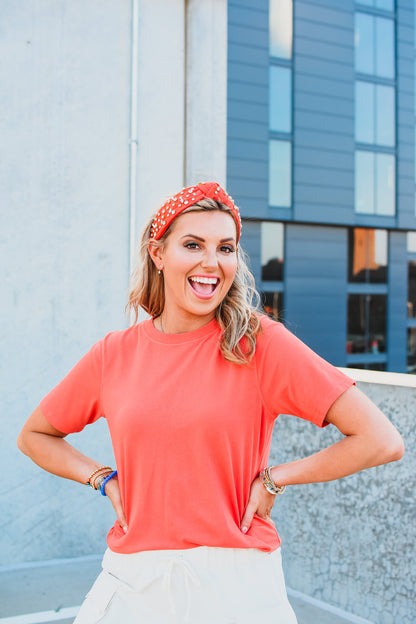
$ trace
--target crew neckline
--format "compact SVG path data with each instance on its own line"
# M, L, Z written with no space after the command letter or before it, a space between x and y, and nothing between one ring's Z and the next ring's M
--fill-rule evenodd
M143 327L146 333L153 341L165 344L181 344L197 340L214 333L218 331L219 327L217 320L214 318L206 324L197 329L182 333L164 333L154 327L153 318L150 318L143 322Z

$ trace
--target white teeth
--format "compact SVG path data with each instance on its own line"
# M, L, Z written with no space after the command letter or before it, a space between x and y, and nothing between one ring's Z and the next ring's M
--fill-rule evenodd
M217 278L200 277L194 276L196 277L190 277L189 280L197 282L202 283L215 285L217 282L218 281Z

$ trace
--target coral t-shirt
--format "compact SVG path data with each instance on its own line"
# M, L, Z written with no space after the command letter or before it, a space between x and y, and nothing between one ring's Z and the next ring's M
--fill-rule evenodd
M226 361L219 350L220 328L215 320L196 330L180 334L163 334L154 327L151 319L124 330L111 333L94 345L69 373L40 403L41 410L52 425L64 433L78 432L101 416L107 419L114 450L122 499L129 529L125 535L117 521L108 533L109 549L122 554L145 550L182 549L200 546L250 548L272 551L280 545L279 535L271 524L256 515L247 534L241 532L240 523L248 499L251 482L267 463L274 421L279 414L293 414L323 427L329 407L354 382L312 351L281 324L262 316L263 333L257 337L256 354L249 365L239 365Z

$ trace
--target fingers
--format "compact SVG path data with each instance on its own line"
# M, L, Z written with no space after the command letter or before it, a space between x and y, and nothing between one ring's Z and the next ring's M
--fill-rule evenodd
M240 526L241 530L243 533L247 533L251 525L254 515L256 511L257 507L256 503L252 502L249 502L244 513Z
M118 480L116 477L106 483L105 488L105 492L112 504L116 514L118 523L126 534L128 530L128 527L126 518L122 504Z
M240 528L243 533L247 533L252 523L253 518L255 514L274 525L274 524L271 518L271 511L275 500L275 496L268 493L260 479L256 478L253 482L250 489L249 499L242 519L240 524Z

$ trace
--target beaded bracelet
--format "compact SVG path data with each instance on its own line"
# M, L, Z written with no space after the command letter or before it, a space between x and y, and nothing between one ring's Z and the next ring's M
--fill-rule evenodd
M262 478L263 484L266 489L269 493L274 495L279 494L283 494L287 486L277 486L272 477L271 472L272 466L269 466L265 468L260 472L260 477Z
M112 472L112 473L105 477L103 481L100 486L101 492L101 493L103 496L107 496L105 492L105 486L107 482L115 476L117 475L117 470L116 470Z
M97 491L100 490L101 492L101 488L102 484L106 477L108 473L103 474L105 475L100 475L96 480L94 485L94 489Z
M95 475L96 476L99 473L103 471L110 471L113 469L109 466L101 466L98 468L92 473L91 474L87 480L86 485L88 485L91 487L93 487L91 481Z

